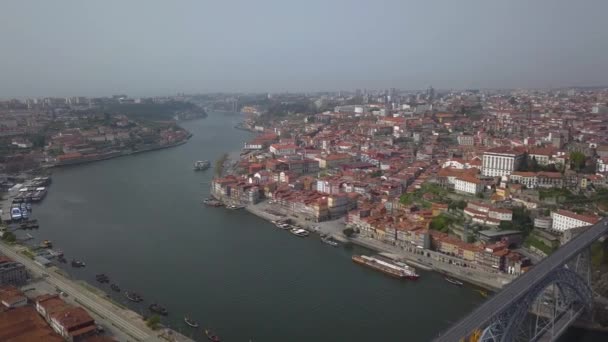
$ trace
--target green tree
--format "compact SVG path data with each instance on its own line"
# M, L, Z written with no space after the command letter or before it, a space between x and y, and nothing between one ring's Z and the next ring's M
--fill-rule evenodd
M499 229L502 230L512 230L514 227L512 222L508 221L501 221L499 225Z
M435 217L431 220L430 227L431 229L441 231L446 233L449 229L449 225L453 223L454 220L450 217L446 215L442 214Z
M352 228L345 228L343 231L344 235L348 237L352 237L355 233L354 229Z
M2 240L6 241L7 242L11 243L16 241L16 237L14 233L10 232L4 232L2 236Z
M586 157L583 152L577 151L575 151L570 153L570 159L571 167L577 171L579 171L584 168L585 164Z
M409 205L413 204L414 200L414 196L410 193L410 194L405 193L407 194L403 194L400 198L400 203L404 204L405 205Z
M155 330L159 329L160 321L160 317L157 315L153 315L149 317L148 318L146 321L146 325L153 330Z

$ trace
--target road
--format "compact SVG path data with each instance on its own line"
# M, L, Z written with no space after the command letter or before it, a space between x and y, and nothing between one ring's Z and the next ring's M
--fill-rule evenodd
M88 309L103 317L137 341L161 341L153 335L151 330L148 332L137 326L127 318L122 315L123 309L115 306L109 302L73 284L70 280L60 275L50 272L45 268L41 267L30 259L18 253L9 246L0 242L0 252L14 260L23 264L34 275L45 278L47 282L60 289ZM48 274L48 276L43 275Z
M571 259L594 242L608 231L608 219L604 219L569 242L560 248L529 271L519 277L467 316L458 322L436 339L436 341L448 342L457 341L468 336L476 329L484 326L496 315L502 312L525 295L528 289L539 283L553 271Z

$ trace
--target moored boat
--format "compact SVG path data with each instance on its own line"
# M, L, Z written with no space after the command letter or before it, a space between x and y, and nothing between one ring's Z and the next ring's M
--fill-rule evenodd
M356 263L361 264L394 277L402 279L408 279L415 280L419 278L419 276L416 272L415 269L403 263L387 260L378 256L371 257L364 255L353 255L352 260Z
M329 238L326 237L321 239L322 242L334 247L335 247L339 246L338 242L335 241L330 238Z
M78 261L80 260L73 259L71 263L71 266L77 268L81 268L86 266L86 264L82 261Z
M189 326L194 328L198 328L199 326L199 324L189 316L185 316L184 318L184 322Z
M202 161L195 161L193 169L196 171L202 171L208 169L211 165L210 161L206 160Z
M118 292L122 291L121 290L120 287L116 284L111 284L110 287L113 291Z
M221 340L220 338L208 329L205 329L204 332L208 339L213 342L220 342Z
M126 291L125 294L126 298L130 300L131 301L138 303L144 300L143 299L140 295L139 295L133 292Z
M96 276L96 280L101 283L108 283L109 281L109 277L105 274L97 274Z
M44 240L40 243L40 247L43 248L52 248L52 242L49 240Z
M443 278L450 283L455 285L460 286L464 285L464 283L455 279L447 277Z
M168 310L162 306L156 303L154 303L149 306L149 310L153 312L161 315L166 316L168 315Z
M290 232L295 235L301 237L305 237L309 235L309 232L306 230L297 228L293 228Z
M215 207L220 207L224 205L223 203L217 200L212 198L208 198L203 201L203 205L204 204L208 206Z

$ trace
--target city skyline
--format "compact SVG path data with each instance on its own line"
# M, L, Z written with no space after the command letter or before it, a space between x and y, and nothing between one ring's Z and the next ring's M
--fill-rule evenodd
M471 1L454 8L446 2L432 4L390 1L378 4L361 1L355 3L343 1L294 3L269 1L253 4L243 1L235 4L136 2L126 4L117 2L89 3L68 2L34 3L11 1L4 4L0 16L0 42L5 48L0 58L0 97L97 96L125 93L138 97L182 93L229 92L300 92L364 88L424 89L430 85L443 89L512 88L552 88L607 85L608 69L602 56L606 54L607 24L602 19L608 4L596 0L574 5L564 1L510 2L498 5Z

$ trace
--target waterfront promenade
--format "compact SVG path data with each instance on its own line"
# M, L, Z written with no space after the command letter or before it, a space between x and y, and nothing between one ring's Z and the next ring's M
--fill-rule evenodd
M54 287L65 293L77 303L86 309L91 311L96 315L101 317L135 341L149 342L168 341L168 339L160 337L161 331L156 332L147 327L141 317L133 311L119 307L102 297L84 288L80 285L49 268L44 268L38 265L27 257L22 255L12 247L4 243L0 243L0 252L12 259L25 265L33 278L41 278L49 284ZM171 341L191 341L191 340L174 335L175 339L171 339Z
M246 207L249 212L266 220L276 220L289 218L297 224L312 231L314 226L318 227L316 232L330 236L336 240L346 243L351 243L377 251L393 258L405 261L415 267L425 270L433 270L490 290L498 290L513 280L516 276L502 273L476 265L475 268L462 266L465 262L464 260L434 251L428 250L421 250L413 245L409 248L401 248L372 239L360 237L346 237L342 231L345 227L344 219L320 222L313 222L288 214L278 206L264 201L255 205L250 205Z

